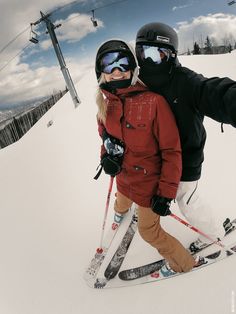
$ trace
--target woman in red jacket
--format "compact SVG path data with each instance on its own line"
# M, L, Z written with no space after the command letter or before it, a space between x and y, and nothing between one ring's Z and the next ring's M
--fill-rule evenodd
M138 80L138 69L136 57L129 45L121 40L108 40L98 50L96 58L96 72L99 84L99 88L97 100L99 133L103 140L101 155L101 164L105 172L112 176L116 176L117 188L117 195L114 208L116 213L114 218L120 221L133 202L137 204L139 233L144 240L157 249L162 256L168 261L171 269L177 272L186 272L192 269L195 264L195 260L182 245L179 241L164 231L160 225L160 215L170 214L170 201L175 198L181 175L181 152L179 136L174 117L167 103L163 97L146 89ZM160 58L166 58L165 51L160 53Z

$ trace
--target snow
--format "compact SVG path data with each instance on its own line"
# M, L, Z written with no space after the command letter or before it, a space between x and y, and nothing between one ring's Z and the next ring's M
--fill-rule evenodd
M77 90L82 103L76 110L69 95L67 94L41 118L39 122L18 142L0 150L0 194L0 313L7 314L90 314L94 313L113 314L142 314L147 313L174 314L225 314L234 312L236 286L235 279L236 272L235 267L236 257L232 257L201 270L157 283L117 289L95 290L88 287L83 279L83 274L99 243L106 199L110 179L103 174L98 181L93 180L99 160L100 140L97 134L95 97L96 87L95 73L91 72L85 75L77 85ZM224 133L221 133L220 124L207 118L205 123L208 135L202 179L200 181L200 189L212 207L216 216L220 219L227 217L235 218L236 131L230 126L224 125ZM226 55L208 56L181 56L181 63L207 76L229 76L236 81L236 53ZM156 251L144 243L137 233L122 268L129 266L137 266L160 257ZM164 217L161 224L186 245L197 235L169 217ZM111 220L115 188L112 194L109 216ZM47 127L50 120L54 123ZM177 207L175 213L180 216Z

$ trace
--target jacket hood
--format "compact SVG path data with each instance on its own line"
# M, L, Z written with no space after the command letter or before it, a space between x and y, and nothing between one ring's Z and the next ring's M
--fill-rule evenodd
M115 94L111 92L106 89L103 89L101 85L103 97L105 98L112 99L117 99L115 98L120 97L125 96L123 97L131 96L135 94L141 93L149 90L147 86L146 86L140 81L136 83L135 86L131 86L127 88L123 88L117 89Z

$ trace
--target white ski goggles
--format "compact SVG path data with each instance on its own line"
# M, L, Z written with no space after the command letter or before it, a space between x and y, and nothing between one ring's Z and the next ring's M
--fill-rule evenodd
M171 49L154 46L141 45L137 45L137 50L138 58L142 60L143 61L151 61L155 64L159 64L163 62L163 61L167 61L171 58L169 57L175 57L175 55L172 51Z
M131 70L131 63L128 57L129 56L125 56L124 53L120 52L108 52L110 53L106 53L102 58L100 63L101 71L107 74L111 74L114 69L117 68L122 72L126 72L130 70Z

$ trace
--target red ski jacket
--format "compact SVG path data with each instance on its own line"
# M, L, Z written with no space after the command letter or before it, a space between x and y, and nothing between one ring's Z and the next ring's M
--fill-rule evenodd
M166 100L161 96L155 93L148 91L147 88L138 83L128 88L117 90L116 95L102 89L107 107L107 114L105 126L101 121L98 121L100 137L105 129L111 135L124 142L125 146L125 150L121 173L116 176L117 190L137 204L144 207L150 207L151 203L151 198L156 194L164 197L175 198L182 171L181 149L178 130L172 113ZM102 154L104 151L104 146L102 146Z

